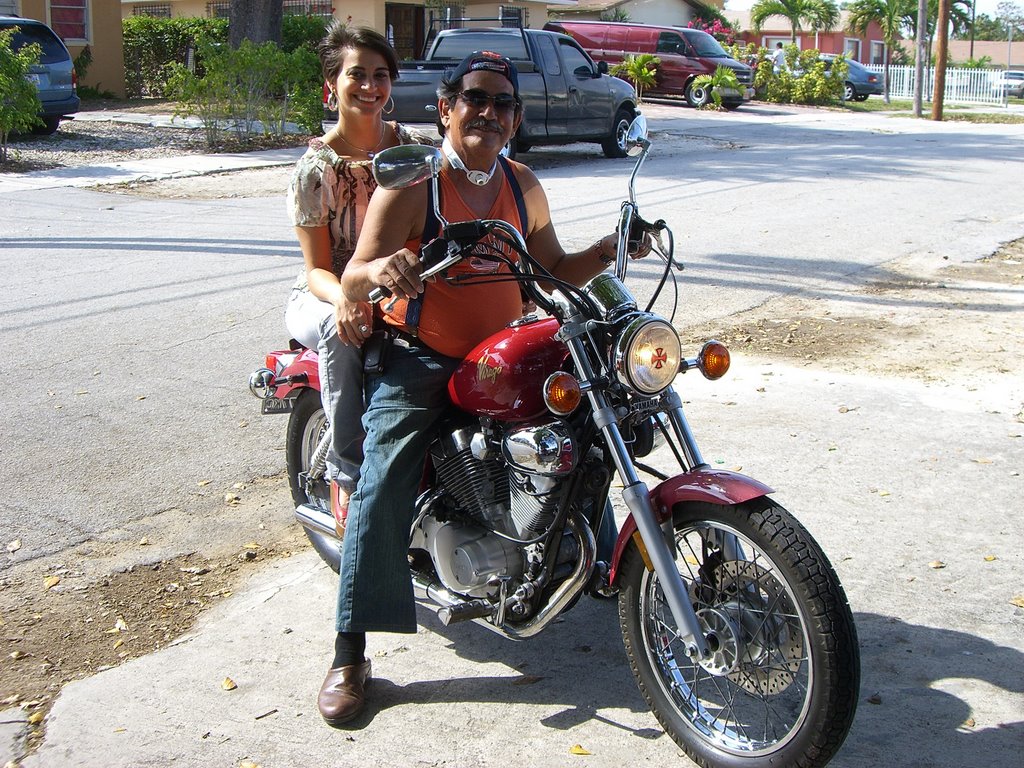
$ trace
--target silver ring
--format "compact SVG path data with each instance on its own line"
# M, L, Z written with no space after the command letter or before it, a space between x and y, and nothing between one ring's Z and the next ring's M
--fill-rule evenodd
M359 326L359 331L362 333L367 333L369 329L368 325L363 324Z

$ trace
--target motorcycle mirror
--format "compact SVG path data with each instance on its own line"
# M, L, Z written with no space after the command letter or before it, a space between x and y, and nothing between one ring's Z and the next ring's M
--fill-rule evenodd
M427 145L409 144L396 146L383 150L373 158L372 171L377 183L385 189L400 189L410 187L432 178L442 166L442 157L439 149Z
M641 153L648 144L648 127L646 119L643 115L637 115L633 120L628 128L625 141L626 145L626 152L628 156L634 157Z

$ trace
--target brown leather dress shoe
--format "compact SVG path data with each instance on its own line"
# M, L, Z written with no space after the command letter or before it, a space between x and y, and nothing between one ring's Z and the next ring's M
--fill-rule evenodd
M367 658L363 663L330 669L318 695L318 709L325 721L332 726L337 726L352 720L362 711L365 701L364 690L371 677L371 662Z

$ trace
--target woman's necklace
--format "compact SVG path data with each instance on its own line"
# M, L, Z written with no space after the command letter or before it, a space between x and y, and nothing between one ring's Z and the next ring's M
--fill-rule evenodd
M348 140L337 127L334 130L335 135L345 144L361 153L365 154L369 159L373 158L378 148L383 143L386 129L386 124L382 120L380 135L376 143L369 149L362 148Z

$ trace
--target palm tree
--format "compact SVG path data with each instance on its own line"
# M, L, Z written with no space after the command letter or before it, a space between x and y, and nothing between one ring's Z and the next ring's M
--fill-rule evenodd
M848 8L848 27L851 32L863 36L872 22L878 23L886 46L883 76L883 97L886 104L890 104L889 85L889 69L893 50L902 36L903 30L910 27L912 18L916 14L917 6L916 0L855 0Z
M627 54L623 61L612 66L609 71L612 75L626 78L633 83L637 96L637 103L642 102L643 89L656 85L656 72L661 60L652 54L643 53L641 54Z
M836 3L831 0L757 0L751 7L751 21L755 31L760 32L764 22L771 16L782 16L790 21L792 32L791 42L796 43L797 35L801 28L801 23L805 23L816 31L828 31L836 27L839 22L839 11Z

